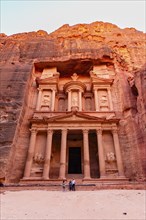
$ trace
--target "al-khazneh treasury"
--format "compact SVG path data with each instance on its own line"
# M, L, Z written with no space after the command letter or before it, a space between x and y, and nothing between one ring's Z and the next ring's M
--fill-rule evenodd
M56 33L48 35L44 32L40 32L29 34L15 35L11 37L1 36L1 52L2 56L0 64L2 73L1 124L1 150L2 154L1 165L1 169L6 177L7 182L32 181L55 180L68 179L72 177L78 178L84 181L123 181L132 180L143 181L145 169L146 106L145 87L146 83L145 79L144 62L141 56L136 57L136 51L143 51L142 47L139 40L134 45L134 38L130 37L130 31L143 40L143 35L135 31L131 30L124 31L113 25L99 22L89 25L71 27L65 26ZM96 33L91 33L90 25L91 26ZM84 30L88 28L86 37ZM127 32L127 38L124 37ZM75 34L79 33L76 37Z

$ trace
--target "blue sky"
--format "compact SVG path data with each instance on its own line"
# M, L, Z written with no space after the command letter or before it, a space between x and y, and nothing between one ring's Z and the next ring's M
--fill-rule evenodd
M0 0L1 4L1 17L0 32L9 35L17 33L35 31L40 30L44 30L50 33L62 26L62 25L67 24L72 25L80 23L91 23L96 21L100 21L107 22L115 24L121 28L132 27L136 28L138 30L145 32L145 10L146 4L145 0L113 0L115 1L107 0L101 0L103 1L96 0L92 1L92 0L85 1L81 0L75 0L77 1L69 0L64 1L62 0L53 0L55 1L47 0Z

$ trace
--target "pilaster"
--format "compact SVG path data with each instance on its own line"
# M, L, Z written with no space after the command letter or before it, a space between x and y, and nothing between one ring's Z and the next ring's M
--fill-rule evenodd
M113 111L113 105L112 100L111 91L109 87L107 90L108 91L108 95L110 107L110 111Z
M39 93L38 91L38 97L37 101L36 110L39 111L40 109L41 102L42 96L42 89L40 88L38 88Z
M55 94L56 92L54 88L52 91L52 98L51 107L51 111L54 111L55 107Z
M68 93L68 111L71 111L71 90L69 90Z
M121 177L125 177L124 172L123 164L122 159L120 147L118 135L117 129L113 129L112 131L114 143L116 156L117 161L117 165L120 178Z
M95 110L98 111L99 111L99 105L98 98L98 94L97 89L94 89L94 96L95 106Z

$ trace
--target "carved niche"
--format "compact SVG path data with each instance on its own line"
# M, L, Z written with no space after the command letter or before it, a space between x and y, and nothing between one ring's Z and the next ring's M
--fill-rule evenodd
M79 106L79 101L78 92L74 91L72 93L72 98L71 102L72 100L71 104L72 102L71 106L75 107L73 106Z
M52 99L51 91L44 91L43 94L41 105L41 110L46 111L50 111L51 109L51 97Z
M100 90L98 91L99 97L99 106L101 111L108 111L109 110L109 106L108 95L107 90Z

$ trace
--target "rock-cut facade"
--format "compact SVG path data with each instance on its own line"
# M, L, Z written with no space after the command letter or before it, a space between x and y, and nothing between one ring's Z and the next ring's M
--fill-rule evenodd
M0 59L1 77L1 144L0 148L1 152L1 175L6 177L6 182L10 183L36 181L41 183L43 181L55 181L74 177L83 181L90 182L110 182L133 181L142 182L145 180L146 160L146 94L145 51L145 34L132 28L121 29L112 24L99 22L89 24L75 25L73 26L65 25L56 31L50 34L43 31L19 34L8 36L1 34L0 39L1 61Z

